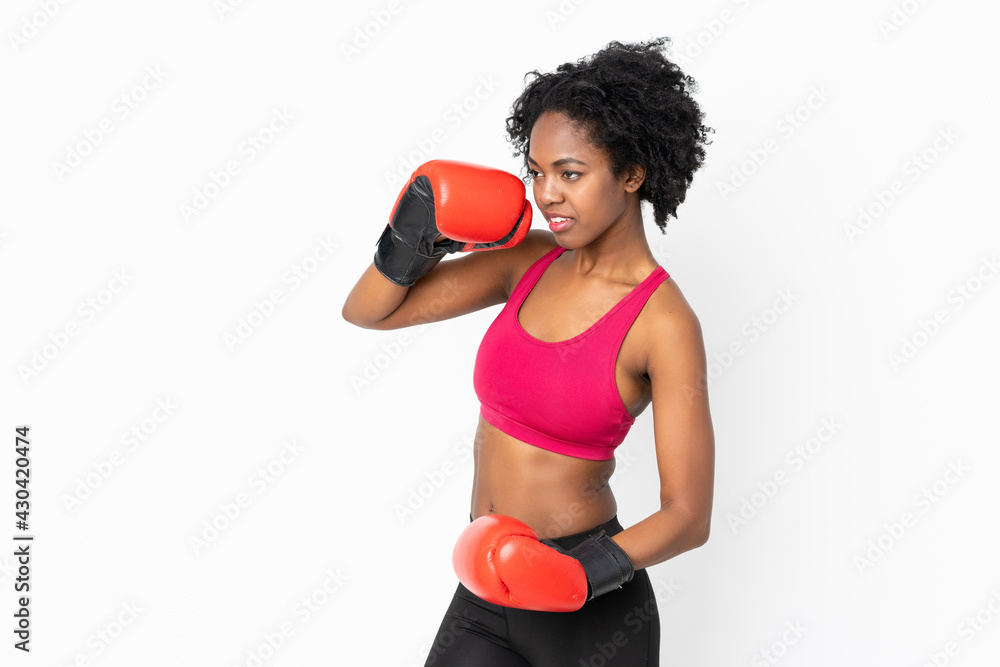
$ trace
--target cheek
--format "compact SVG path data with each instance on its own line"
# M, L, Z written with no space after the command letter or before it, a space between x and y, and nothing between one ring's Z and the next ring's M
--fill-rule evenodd
M611 184L603 182L594 187L588 189L586 195L587 207L602 217L615 217L619 212L623 204L624 199L619 191Z
M596 229L603 229L614 223L623 213L625 208L617 199L614 195L610 193L602 197L596 198L588 203L586 211L582 216L589 225Z

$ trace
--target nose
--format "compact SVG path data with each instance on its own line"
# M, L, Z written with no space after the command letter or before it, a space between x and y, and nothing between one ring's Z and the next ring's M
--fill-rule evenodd
M535 180L533 187L536 202L542 209L562 201L562 195L558 179L550 176Z

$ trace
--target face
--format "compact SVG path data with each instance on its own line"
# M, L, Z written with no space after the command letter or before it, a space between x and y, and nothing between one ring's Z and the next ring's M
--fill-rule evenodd
M566 247L578 247L588 243L625 218L631 201L641 182L641 173L627 173L616 179L611 173L606 153L591 143L585 132L573 123L563 113L547 112L537 119L531 131L527 160L535 201L559 243Z

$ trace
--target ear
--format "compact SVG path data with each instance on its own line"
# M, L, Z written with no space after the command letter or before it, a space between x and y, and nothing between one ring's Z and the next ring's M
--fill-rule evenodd
M625 186L625 190L630 193L636 192L642 184L644 180L645 174L644 168L638 165L632 165L629 169L626 175Z

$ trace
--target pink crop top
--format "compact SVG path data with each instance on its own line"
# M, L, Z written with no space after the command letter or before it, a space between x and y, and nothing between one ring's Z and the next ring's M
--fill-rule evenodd
M627 410L620 396L615 377L615 366L618 352L628 330L653 291L669 275L660 265L627 295L583 333L563 341L549 342L536 339L524 330L517 318L520 307L545 270L565 249L560 245L537 260L525 273L483 338L476 357L473 382L485 421L519 440L553 452L590 460L608 460L613 458L615 448L623 441L635 419Z

